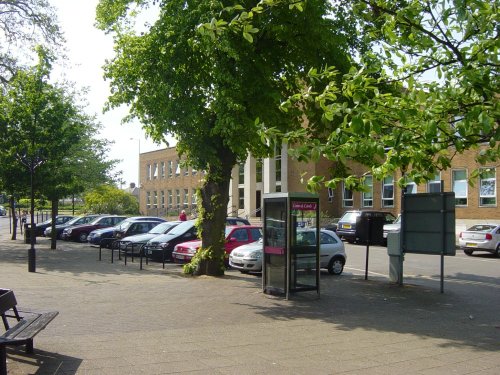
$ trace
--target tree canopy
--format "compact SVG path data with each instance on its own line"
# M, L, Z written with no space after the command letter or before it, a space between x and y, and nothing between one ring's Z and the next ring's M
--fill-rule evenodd
M44 44L45 48L49 48L53 49L59 45L63 38L57 23L57 18L54 10L47 0L0 0L0 84L6 84L13 76L18 69L29 65L36 60L35 47L40 44Z
M132 195L111 185L100 185L89 191L84 196L84 207L87 212L114 214L127 214L134 215L139 213L139 205L137 199Z
M306 128L299 121L295 123L295 130L286 134L285 139L297 146L291 149L291 154L302 160L317 160L321 155L335 162L337 167L331 176L315 176L310 179L310 188L317 188L325 184L333 188L340 179L348 178L348 188L355 188L362 183L362 176L353 176L345 166L348 160L355 160L367 166L369 172L379 179L399 169L406 175L399 182L403 185L408 177L417 182L431 178L441 170L449 168L454 155L469 149L477 149L477 159L480 163L493 165L500 159L499 98L499 46L498 41L499 1L428 0L424 1L360 0L343 4L354 8L359 31L369 49L359 56L358 65L352 67L348 74L343 74L333 67L310 70L303 89L282 104L284 110L301 108L309 121ZM277 136L265 126L262 132L267 136Z

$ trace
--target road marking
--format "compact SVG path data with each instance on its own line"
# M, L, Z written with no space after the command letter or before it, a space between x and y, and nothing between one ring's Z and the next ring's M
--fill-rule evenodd
M473 285L488 286L494 288L500 288L499 284L490 283L481 281L476 281L461 279L454 277L445 277L445 282L453 282L463 284ZM441 279L438 277L429 276L421 275L415 275L403 274L403 283L405 278L421 279L434 280L438 281ZM388 274L384 274L368 271L368 275L369 274L380 276L387 278L389 278ZM360 269L348 267L345 267L345 269L362 272L364 275L365 271L364 269Z

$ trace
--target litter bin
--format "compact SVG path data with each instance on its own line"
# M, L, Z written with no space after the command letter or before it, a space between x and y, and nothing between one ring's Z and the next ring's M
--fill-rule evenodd
M24 226L24 235L25 243L27 244L31 243L31 223L25 223ZM35 236L35 244L36 242L36 234ZM36 228L36 223L35 226Z

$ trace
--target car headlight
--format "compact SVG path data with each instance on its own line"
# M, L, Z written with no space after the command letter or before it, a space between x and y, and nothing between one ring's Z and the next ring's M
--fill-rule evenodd
M254 251L249 254L248 255L249 258L258 259L260 259L262 256L262 252L257 250L255 251Z
M188 249L187 249L189 254L194 254L196 253L198 248L196 247L188 247Z
M160 247L163 249L167 248L169 244L168 242L162 242L164 243L160 243Z
M68 234L71 234L72 233L72 229L68 229L64 231Z

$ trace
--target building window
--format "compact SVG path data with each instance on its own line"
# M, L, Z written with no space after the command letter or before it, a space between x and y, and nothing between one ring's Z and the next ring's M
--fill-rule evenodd
M183 204L184 208L188 208L189 191L188 189L184 189L183 202Z
M192 168L192 175L196 175L197 174L197 170L193 167Z
M196 189L192 189L191 203L191 207L194 208L196 207Z
M151 180L151 165L149 164L147 164L146 169L146 178L147 180Z
M146 192L146 207L149 208L151 207L151 194L148 190L148 192Z
M164 179L165 177L165 162L161 162L161 178Z
M413 180L407 179L405 189L406 187L406 194L416 194L417 192L417 187L416 183Z
M175 173L176 177L179 176L180 176L180 161L178 160L176 160L176 168Z
M238 200L239 198L239 203L238 208L240 209L244 209L244 188L239 188L238 191L239 195Z
M260 158L256 160L256 183L261 183L262 181L263 162L261 158Z
M180 195L180 190L178 189L175 190L176 196L176 206L178 210L180 207L181 200Z
M168 163L167 168L168 178L171 178L173 173L173 163L170 159L167 163Z
M276 182L281 182L281 156L280 154L276 156L275 160L276 174L275 172Z
M430 193L437 193L441 192L441 181L440 174L435 174L437 175L434 175L433 179L428 181L427 184L427 192Z
M346 188L345 183L342 184L343 192L343 207L353 207L353 192L350 190Z
M363 207L373 207L373 176L369 175L366 175L364 181L364 185L366 189L367 190L362 193L362 203Z
M460 170L452 170L452 183L453 191L455 194L455 204L458 206L466 206L468 203L467 197L468 197L467 173L467 172L464 168Z
M279 184L276 184L275 192L281 192L281 182L277 183Z
M239 168L238 183L239 185L243 185L244 183L244 164L239 164Z
M170 208L170 210L173 206L173 199L172 190L168 190L167 194L168 204L168 208Z
M165 208L165 192L163 189L161 192L161 208Z
M327 189L328 193L328 202L333 202L334 194L334 190L332 188L328 187Z
M382 207L393 207L394 205L394 179L392 176L388 176L383 179L382 194Z
M480 175L480 206L496 206L496 173L495 169L491 169L482 169Z
M184 169L184 176L189 176L189 169L187 165L186 165Z
M158 196L157 191L154 191L153 194L153 207L156 208L158 207Z
M158 164L156 163L155 162L153 166L152 177L153 179L157 179L158 177Z

